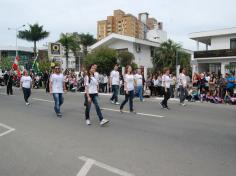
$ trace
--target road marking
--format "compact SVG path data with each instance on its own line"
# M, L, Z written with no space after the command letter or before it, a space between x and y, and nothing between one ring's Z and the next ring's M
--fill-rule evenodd
M13 131L15 131L15 129L11 127L4 124L0 123L0 126L8 130L2 133L0 133L0 137L1 137Z
M136 113L137 115L146 116L155 117L159 118L163 118L166 116L152 114L140 113ZM116 112L120 112L120 110L107 108L100 108L103 110L112 111ZM125 113L131 113L128 111L122 111Z
M32 100L39 101L47 102L52 103L54 103L54 101L43 99L36 98L32 98Z
M87 159L87 160L84 165L81 169L77 175L78 176L86 176L93 165L95 161L91 159Z
M99 162L90 158L84 157L86 156L83 156L79 157L79 159L86 162L82 169L80 171L83 169L86 171L85 175L77 175L78 176L86 176L88 172L89 170L85 170L87 168L91 169L92 165L94 165L101 168L106 170L115 174L117 174L121 176L135 176L134 174L126 172L117 168L115 168L106 164ZM84 169L85 165L87 167ZM81 172L77 173L79 174ZM87 162L87 166L86 164Z

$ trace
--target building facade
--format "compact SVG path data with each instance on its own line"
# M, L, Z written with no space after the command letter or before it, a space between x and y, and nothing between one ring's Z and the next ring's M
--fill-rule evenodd
M114 10L113 16L108 16L106 20L104 20L98 21L97 26L97 39L100 40L104 38L113 33L132 37L142 39L146 39L146 34L149 30L153 30L156 26L160 27L157 29L162 30L163 26L162 22L158 22L155 18L149 18L149 14L147 13L140 13L138 17L138 18L131 14L126 14L124 11L120 10Z
M33 48L27 47L22 47L18 46L18 50L17 51L20 58L19 65L23 66L24 68L29 69L31 68L34 60L33 59L34 55L33 50ZM13 63L15 59L16 55L16 47L10 46L2 46L4 47L0 47L0 59L3 58L7 58Z
M190 39L195 40L197 48L194 52L193 65L193 72L214 72L218 74L222 74L224 76L226 72L232 71L235 72L236 70L236 28L226 28L228 29L223 29L208 31L191 33L190 35ZM201 43L205 45L205 50L200 50L199 47L199 43Z

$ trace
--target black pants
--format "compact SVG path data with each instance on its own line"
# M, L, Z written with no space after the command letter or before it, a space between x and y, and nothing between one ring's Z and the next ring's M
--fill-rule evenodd
M8 84L7 87L7 94L10 95L8 94L12 95L13 93L12 85L13 86L12 84Z
M120 107L120 110L122 110L125 104L129 101L129 107L131 112L133 112L134 111L133 106L134 91L134 90L130 91L129 91L127 95L125 92L125 99L122 103Z
M162 104L164 107L168 107L167 102L169 100L170 96L170 87L169 89L168 87L166 92L164 88L163 87L164 99L162 102Z
M30 97L31 93L31 89L29 88L24 88L23 86L23 90L24 98L25 102L28 103L28 98Z

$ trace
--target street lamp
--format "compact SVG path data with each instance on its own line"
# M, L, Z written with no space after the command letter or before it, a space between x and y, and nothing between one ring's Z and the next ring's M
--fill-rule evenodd
M17 40L18 30L21 28L25 27L25 25L22 25L22 26L14 28L8 28L8 30L15 30L16 34L16 58L18 55L18 49Z

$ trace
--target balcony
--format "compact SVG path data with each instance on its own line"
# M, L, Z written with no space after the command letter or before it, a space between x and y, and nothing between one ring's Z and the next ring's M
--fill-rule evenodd
M236 49L222 49L220 50L216 50L200 51L195 51L194 54L194 58L204 58L219 57L229 57L236 56Z

